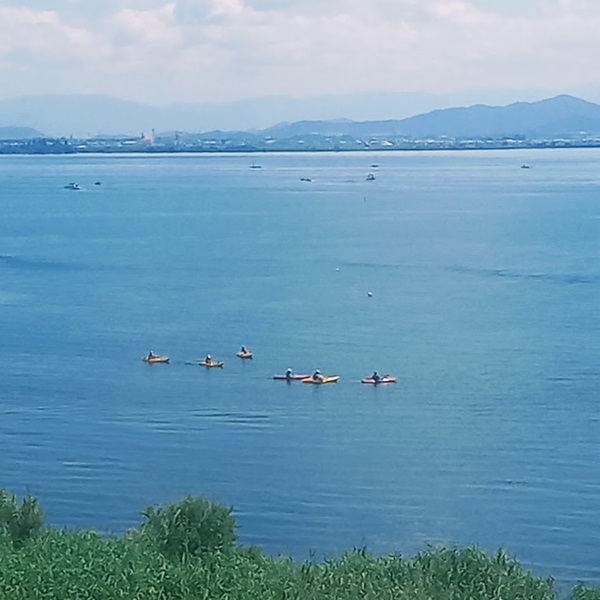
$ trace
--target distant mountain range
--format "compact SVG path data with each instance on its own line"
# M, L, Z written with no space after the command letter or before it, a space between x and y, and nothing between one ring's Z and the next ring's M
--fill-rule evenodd
M0 126L25 126L34 128L51 136L94 137L98 135L113 136L117 134L138 135L143 132L148 133L153 129L157 132L171 130L192 132L207 131L213 129L255 131L282 121L294 121L302 119L332 119L342 116L360 121L375 118L380 115L401 118L442 107L461 105L461 98L453 95L441 96L411 93L389 94L363 93L364 94L330 95L306 98L272 97L253 98L227 103L179 104L159 107L102 95L61 95L25 96L0 100Z
M531 103L520 102L501 107L478 105L467 107L442 109L400 120L392 120L357 122L345 120L321 121L304 121L280 124L262 131L263 135L270 135L276 138L288 138L300 135L314 134L323 135L349 135L361 138L389 136L408 136L414 138L437 138L444 136L456 138L547 137L571 136L586 133L594 135L600 134L600 106L568 95L562 95L553 98Z
M308 135L329 136L352 136L362 139L373 137L404 136L415 138L439 138L445 136L455 138L550 137L571 136L583 134L600 135L600 105L567 95L560 96L535 102L519 102L503 106L478 105L440 109L401 119L361 121L342 119L284 122L267 128L251 131L255 136L285 139ZM67 136L72 132L77 137L93 137L101 132L108 134L139 135L143 132L173 130L196 133L203 129L193 124L206 120L206 111L210 112L209 108L200 106L155 107L124 101L109 97L84 95L80 96L34 96L10 100L0 100L0 139L29 138L45 135L58 137ZM240 137L241 131L220 132L212 131L204 133L201 137L222 136ZM245 106L249 111L252 100L245 104L239 103L238 110ZM88 132L80 131L82 124L89 126ZM74 126L69 130L69 123L78 125L79 132ZM220 110L233 110L231 105Z

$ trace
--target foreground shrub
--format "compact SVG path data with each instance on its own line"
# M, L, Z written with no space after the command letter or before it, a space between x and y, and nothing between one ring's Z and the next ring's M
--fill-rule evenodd
M582 585L577 585L573 590L571 596L571 600L600 600L600 589L594 588L588 588Z
M474 549L430 551L412 559L404 559L399 556L375 557L364 551L353 551L323 563L297 563L291 560L268 558L255 549L235 548L231 552L207 554L201 560L175 561L168 559L154 547L147 545L141 537L105 538L90 532L76 533L48 530L19 550L7 542L0 542L0 598L14 600L42 599L47 600L112 600L118 598L133 600L468 600L555 600L550 584L525 573L519 565L510 561L503 563ZM589 600L583 596L575 600Z
M119 598L130 600L496 600L556 600L551 580L538 579L503 551L490 555L477 548L430 549L409 559L399 555L375 556L364 550L354 550L323 562L297 562L290 559L266 557L259 548L235 546L235 523L230 509L201 498L188 497L178 503L162 508L147 508L144 525L137 531L118 537L106 537L90 531L66 531L47 527L18 547L9 535L0 535L0 599L21 600L111 600ZM569 600L600 600L600 590L578 586L572 592ZM23 508L12 495L4 493L0 506Z
M15 545L20 545L30 538L38 534L44 525L44 515L37 500L28 494L20 503L16 496L4 489L0 489L0 537L9 539Z
M492 598L502 599L506 598L524 600L542 600L554 598L552 579L541 579L534 576L502 550L498 551L495 556L490 556L475 546L462 549L443 549L420 553L410 561L411 576L417 589L423 590L422 597L439 599L452 598L467 598L471 600L488 600Z
M236 523L231 509L221 504L199 497L188 496L179 502L162 507L147 507L143 514L145 519L140 533L157 548L165 556L184 560L210 552L230 550L235 544L237 537L235 529Z

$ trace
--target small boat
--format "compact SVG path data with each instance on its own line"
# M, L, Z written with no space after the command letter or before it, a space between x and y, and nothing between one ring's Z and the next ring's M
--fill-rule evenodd
M253 169L258 169L262 168L262 166L257 164L254 164L254 163L250 165L250 168Z
M315 384L317 385L322 384L337 383L341 376L322 376L316 379L311 376L302 380L302 383L309 384Z
M277 374L273 376L274 381L275 380L286 380L290 381L299 380L303 380L311 377L310 376L309 374L290 374L289 376L285 374Z
M152 356L146 356L142 358L143 361L149 364L162 363L169 363L170 359L170 358L166 356L162 356L154 355Z
M361 379L361 383L366 384L371 384L376 385L383 384L396 383L397 379L395 377L387 375L380 377L377 381L371 377Z
M312 182L312 179L308 177L300 177L300 181L307 182Z
M212 361L206 361L205 359L197 363L201 366L203 366L209 368L216 368L214 367L222 368L224 364L223 362L211 360Z
M252 359L253 357L253 353L249 351L243 352L244 351L240 351L236 353L236 357L237 356L242 359Z
M366 180L367 181L374 181L375 179L375 178L374 174L371 173L367 175Z
M74 182L71 182L64 186L64 189L73 190L80 190L82 189L80 185L78 183Z
M525 163L521 165L521 169L529 169L532 167L528 164Z

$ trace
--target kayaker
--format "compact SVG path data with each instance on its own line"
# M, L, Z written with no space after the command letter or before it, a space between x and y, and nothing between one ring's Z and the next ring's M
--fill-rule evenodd
M378 371L374 371L371 377L375 383L377 383L381 380L381 376L376 372Z
M249 351L244 347L246 346L242 346L240 352L242 354L249 354Z
M323 379L323 377L319 369L318 369L313 373L312 378L314 381L318 381Z
M207 364L211 364L212 362L212 358L210 354L207 354L207 355L204 362Z
M285 375L286 379L290 380L293 374L293 370L290 368L288 368L285 373Z
M147 356L148 360L155 358L156 355L152 352L154 351L149 351L148 358Z

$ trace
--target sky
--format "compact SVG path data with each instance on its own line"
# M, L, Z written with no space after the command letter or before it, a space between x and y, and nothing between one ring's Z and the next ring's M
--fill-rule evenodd
M280 96L299 98L362 93L460 94L475 101L536 100L567 92L593 102L600 102L600 69L596 68L600 49L600 0L0 0L0 99L35 94L104 94L153 105L180 103L226 103L252 98Z

